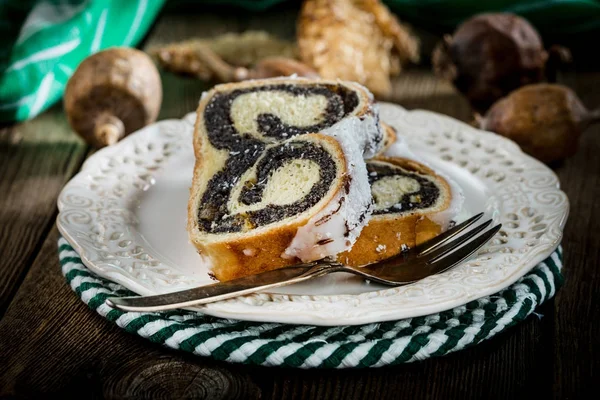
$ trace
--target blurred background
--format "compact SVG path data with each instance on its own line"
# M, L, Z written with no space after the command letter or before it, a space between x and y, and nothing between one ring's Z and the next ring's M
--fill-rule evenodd
M225 33L239 33L247 31L265 31L275 37L293 43L297 37L296 29L302 2L295 0L219 0L204 1L182 0L43 0L1 0L0 5L0 121L6 123L30 119L60 100L68 79L81 61L91 54L112 46L136 46L148 50L157 46L193 38L212 38ZM522 1L500 0L481 1L473 0L388 0L383 1L419 41L419 63L410 63L406 68L431 69L431 55L434 48L444 34L452 34L459 25L478 13L491 12L510 12L525 17L542 36L544 46L560 45L570 50L573 61L566 68L582 71L598 69L600 61L595 50L600 34L600 2L593 0L530 0ZM198 90L186 86L184 96L190 96L190 111L206 82L196 82ZM379 3L367 1L335 1L329 2L333 9L344 3L353 3L364 10L366 6L358 3ZM165 102L161 116L175 116L168 110L169 104ZM397 83L389 98L399 100ZM167 87L175 77L163 75ZM409 106L423 106L420 102L411 103L409 98Z

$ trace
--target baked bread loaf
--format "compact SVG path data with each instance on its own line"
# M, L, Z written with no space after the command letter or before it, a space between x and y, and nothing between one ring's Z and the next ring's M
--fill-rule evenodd
M352 247L372 211L372 201L364 157L370 157L379 152L383 145L383 134L370 91L357 84L347 82L283 78L219 85L203 96L198 107L194 138L196 162L188 206L188 231L190 240L200 252L211 260L213 275L223 281L297 263L335 255Z
M367 166L374 204L374 210L368 225L364 227L359 238L350 251L339 254L337 258L340 263L355 266L366 265L395 255L406 249L422 243L441 233L442 227L433 216L446 210L450 206L452 195L448 182L423 164L404 158L382 156L368 161Z

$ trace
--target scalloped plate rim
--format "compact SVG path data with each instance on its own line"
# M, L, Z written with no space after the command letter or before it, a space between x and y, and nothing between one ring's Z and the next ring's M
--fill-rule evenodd
M299 305L309 302L322 302L321 306L335 306L363 309L362 299L367 302L376 293L384 297L393 296L393 288L359 294L321 295L295 295L261 293L199 307L193 308L209 315L225 318L261 322L275 322L295 324L307 324L327 326L354 325L395 320L426 315L447 310L498 291L511 285L538 264L552 254L560 243L569 212L569 201L564 192L560 190L558 177L552 170L539 161L524 153L515 142L490 132L480 130L454 118L428 110L417 110L409 111L396 104L379 103L380 108L391 108L407 115L425 115L429 118L443 120L458 127L462 130L479 134L505 146L510 146L510 151L520 158L533 163L556 181L555 193L562 194L565 201L559 209L559 217L554 226L558 231L553 240L536 246L536 251L523 263L528 265L517 269L502 281L502 286L488 293L484 291L449 300L441 300L437 303L433 302L419 306L410 313L401 313L390 307L386 310L379 309L377 314L362 312L361 316L356 315L333 319L326 313L310 312L289 316L290 311L268 309L269 303L289 303ZM107 155L117 153L128 144L140 139L141 133L158 124L183 121L192 125L193 111L180 119L166 119L146 127L120 141L117 145L101 149L84 162L79 172L66 184L58 198L59 213L56 220L59 231L77 252L86 266L95 273L118 283L138 293L152 293L145 290L135 290L135 285L121 274L107 273L96 266L95 262L89 259L85 246L81 245L61 219L61 215L66 211L66 206L61 200L68 188ZM248 304L247 299L258 300L258 304ZM342 304L348 302L356 305Z

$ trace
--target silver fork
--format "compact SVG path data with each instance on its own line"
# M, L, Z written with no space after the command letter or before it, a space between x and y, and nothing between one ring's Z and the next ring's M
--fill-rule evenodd
M148 296L116 297L109 298L105 301L109 306L125 311L137 311L142 312L167 310L204 304L227 299L256 292L301 282L335 272L346 272L361 276L371 281L393 286L408 284L445 271L455 266L473 254L494 236L502 228L500 224L486 230L493 220L488 220L474 228L467 230L484 215L480 213L430 240L414 248L387 259L361 267L353 267L332 261L322 260L292 266L237 279L167 294Z

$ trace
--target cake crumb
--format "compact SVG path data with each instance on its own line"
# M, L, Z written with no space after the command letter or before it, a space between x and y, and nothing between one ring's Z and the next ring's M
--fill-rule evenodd
M243 254L246 256L250 256L249 257L257 255L256 254L256 249L252 248L246 248L243 250Z

